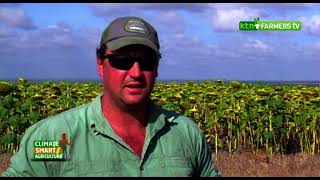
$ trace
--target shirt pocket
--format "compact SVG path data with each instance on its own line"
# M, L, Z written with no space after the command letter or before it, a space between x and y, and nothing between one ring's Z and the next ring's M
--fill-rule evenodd
M85 176L92 176L90 177L98 176L112 176L120 171L119 162L111 161L94 160L92 161L81 161L74 163L74 172L76 176L84 177Z
M180 156L174 156L170 157L165 157L163 160L162 164L166 171L170 173L170 176L192 176L194 171L191 163L189 159L188 161L188 158Z

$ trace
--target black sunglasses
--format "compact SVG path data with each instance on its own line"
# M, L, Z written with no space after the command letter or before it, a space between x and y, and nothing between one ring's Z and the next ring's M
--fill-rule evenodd
M135 62L138 62L141 70L144 71L153 71L156 66L158 63L159 58L155 55L149 55L137 57L131 56L122 55L114 54L107 54L103 57L106 58L108 58L109 62L110 65L114 68L121 70L127 70L131 69Z

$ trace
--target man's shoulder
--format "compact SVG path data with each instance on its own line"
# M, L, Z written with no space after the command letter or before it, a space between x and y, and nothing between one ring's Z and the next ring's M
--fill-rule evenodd
M90 103L86 103L88 104L81 105L64 111L58 114L51 116L48 117L38 122L38 126L59 126L64 124L62 123L68 123L79 122L79 118L80 119L85 116L86 112L87 109Z
M36 134L37 136L44 137L51 137L51 134L55 134L57 132L74 131L80 126L85 126L87 122L86 123L87 110L90 104L91 103L86 103L88 104L81 105L70 109L60 113L43 119L32 125L27 129L25 134Z
M203 132L198 126L198 125L192 117L189 117L180 113L179 113L161 108L162 114L164 114L166 118L167 124L167 130L168 136L166 137L171 137L174 142L180 144L177 142L183 142L184 145L188 144L193 148L195 144L199 143L199 138L203 138Z
M168 110L161 107L159 107L159 109L164 115L165 113L166 119L167 121L176 125L175 127L179 128L183 128L183 129L187 128L189 129L193 129L193 130L198 128L197 124L196 123L192 118L177 112Z

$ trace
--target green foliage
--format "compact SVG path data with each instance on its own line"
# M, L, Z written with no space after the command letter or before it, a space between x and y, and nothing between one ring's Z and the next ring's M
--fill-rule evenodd
M250 148L254 150L264 148L270 155L274 152L286 153L294 151L314 154L320 152L319 138L320 112L320 86L290 85L266 85L259 82L253 84L236 82L226 83L220 79L215 81L205 81L201 83L190 81L181 84L175 83L156 83L151 98L154 102L166 109L174 111L193 118L198 125L203 131L209 143L214 151L225 150L236 153L243 148ZM71 108L90 102L101 92L103 86L99 83L85 82L77 82L73 83L64 81L57 83L48 81L39 83L27 81L20 77L16 84L3 83L11 89L0 95L0 147L2 151L15 153L18 147L25 130L33 124L45 118L59 113Z
M319 138L320 112L320 86L291 85L267 85L260 82L252 83L242 83L235 81L228 83L221 83L224 81L206 81L199 83L189 81L181 84L171 83L172 84L158 83L153 91L152 98L157 104L161 105L167 109L176 111L193 118L204 132L211 146L216 152L222 149L230 152L237 152L243 148L251 148L252 150L265 149L270 155L274 152L286 153L291 152L303 152L312 154L320 152ZM179 91L179 98L169 98ZM184 108L176 108L176 103Z

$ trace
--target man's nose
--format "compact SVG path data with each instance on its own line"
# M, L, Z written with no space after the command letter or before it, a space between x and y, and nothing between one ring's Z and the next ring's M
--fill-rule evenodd
M138 62L135 62L131 68L128 72L129 75L133 78L138 78L142 75L142 71Z

